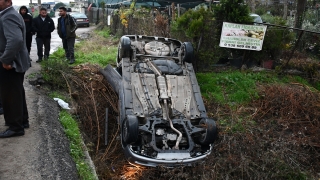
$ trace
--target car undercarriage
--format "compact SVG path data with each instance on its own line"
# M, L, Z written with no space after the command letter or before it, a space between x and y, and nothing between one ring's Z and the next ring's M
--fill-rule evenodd
M120 113L118 122L121 127L121 141L126 156L129 162L147 166L157 166L162 165L170 167L180 165L190 165L204 158L210 154L217 135L217 128L214 120L208 117L205 108L192 64L193 58L193 49L191 43L187 42L183 43L177 40L166 38L147 36L128 35L122 37L119 44L116 69L109 65L101 71L107 80L119 96L119 109Z

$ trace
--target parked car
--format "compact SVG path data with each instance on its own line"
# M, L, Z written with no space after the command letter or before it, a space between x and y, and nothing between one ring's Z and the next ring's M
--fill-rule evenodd
M257 14L252 14L254 13L250 14L250 15L253 19L253 22L254 24L259 23L263 23L262 18Z
M207 116L205 108L192 64L194 59L192 43L188 42L183 43L174 39L149 36L126 35L122 36L119 43L116 69L109 65L100 71L118 94L119 102L119 118L118 122L121 128L121 142L127 160L132 163L147 166L157 166L161 165L169 167L184 165L190 165L203 159L211 153L214 141L217 135L217 129L215 121Z
M75 18L76 21L78 26L80 27L81 26L85 26L89 27L90 26L89 21L89 20L85 14L81 13L77 13L79 12L75 13L70 13L71 16Z

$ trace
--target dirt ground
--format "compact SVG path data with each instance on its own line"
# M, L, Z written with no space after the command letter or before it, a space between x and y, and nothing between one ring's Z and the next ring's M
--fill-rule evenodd
M0 139L1 148L0 149L0 179L13 180L39 180L44 179L51 180L74 180L79 179L77 172L76 166L70 155L69 141L67 140L62 127L58 119L59 112L59 108L56 101L47 97L44 91L40 88L29 84L29 80L32 78L33 74L40 71L40 65L35 62L37 58L36 51L35 40L33 40L32 51L31 49L32 67L26 72L24 84L29 115L30 128L25 130L25 135L23 136L4 139ZM54 51L61 43L54 31L51 44ZM3 116L0 116L0 131L6 130L6 128Z

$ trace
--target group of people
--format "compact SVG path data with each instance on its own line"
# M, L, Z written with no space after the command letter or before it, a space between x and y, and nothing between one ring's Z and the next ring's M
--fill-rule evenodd
M51 34L55 28L54 23L51 18L47 15L47 10L42 8L38 17L33 18L28 14L28 10L25 6L21 7L19 13L12 7L12 0L0 0L0 96L5 123L8 128L4 131L0 133L0 138L7 138L17 136L23 136L25 133L24 129L29 128L28 113L26 102L25 93L23 84L25 72L29 69L31 63L29 55L31 49L32 35L36 34L36 39L38 51L38 62L42 61L42 58L49 58ZM74 63L74 53L75 31L77 27L75 20L66 13L66 7L60 7L59 12L61 17L58 20L58 33L62 41L66 56L70 61L69 63ZM44 55L42 51L43 45L45 48Z
M44 59L48 59L50 51L51 34L55 29L54 21L52 19L47 13L47 8L41 8L40 12L38 17L34 18L29 14L28 15L28 10L26 6L22 6L19 11L24 20L26 29L26 44L29 55L30 55L31 46L32 40L32 36L36 34L36 39L38 60L35 62L40 62ZM75 32L77 28L77 24L74 18L67 14L67 9L64 7L59 7L59 15L61 16L58 20L58 24L57 29L59 36L62 40L66 58L69 60L69 64L73 64L75 62L74 53L74 45L76 36ZM44 52L42 51L44 46Z

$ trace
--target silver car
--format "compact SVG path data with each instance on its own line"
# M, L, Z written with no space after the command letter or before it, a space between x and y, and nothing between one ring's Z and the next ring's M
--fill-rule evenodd
M174 39L149 36L126 35L121 38L119 44L116 69L109 65L101 71L107 80L119 96L119 120L121 131L121 140L125 155L128 161L132 163L147 166L157 166L161 165L169 167L183 165L188 165L202 160L210 154L212 150L214 141L217 135L217 129L215 121L207 116L205 108L192 64L194 60L192 44L188 42L183 43Z

